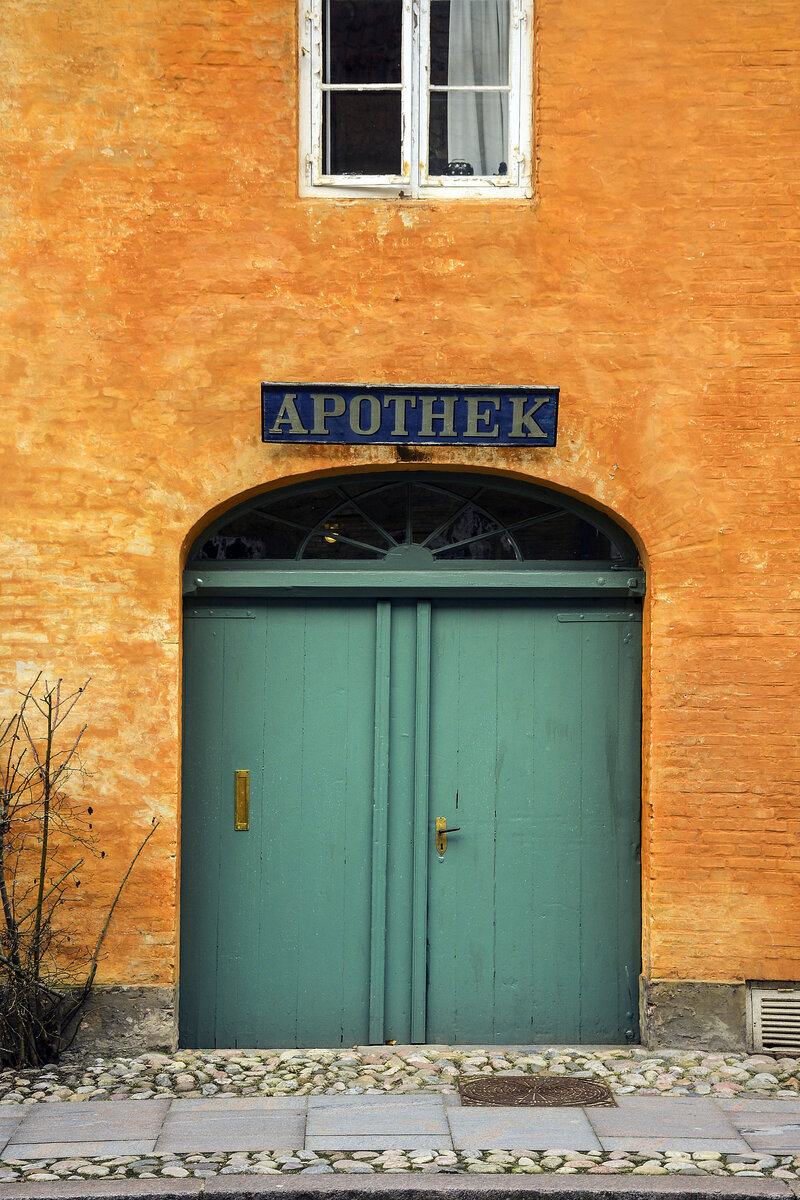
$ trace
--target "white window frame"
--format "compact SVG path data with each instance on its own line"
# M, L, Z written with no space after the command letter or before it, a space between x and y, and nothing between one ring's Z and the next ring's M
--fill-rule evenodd
M532 193L533 25L533 0L511 0L509 96L509 175L502 177L485 177L429 176L427 172L428 145L427 126L429 74L429 19L431 0L403 0L403 26L401 83L393 86L401 92L403 173L399 175L324 175L322 168L322 69L323 65L322 11L325 0L299 0L299 62L300 106L299 120L300 168L299 192L301 196L346 198L475 199L528 199ZM364 90L393 90L391 85L365 85ZM352 84L346 90L358 90Z

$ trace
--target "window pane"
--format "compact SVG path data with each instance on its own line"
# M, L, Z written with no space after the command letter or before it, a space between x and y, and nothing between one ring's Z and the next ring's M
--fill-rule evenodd
M320 533L324 538L336 535L357 541L385 552L391 545L390 540L355 507L347 505L338 509L324 521Z
M429 176L508 176L508 96L506 92L442 92L430 94L429 123Z
M613 558L614 547L603 533L571 513L564 512L551 519L512 531L524 559L540 559L558 561L593 560L608 560Z
M400 175L402 170L401 153L401 96L399 91L387 92L327 92L323 94L323 173L330 174Z
M338 84L401 83L402 0L322 0L323 36L324 82Z
M516 558L511 538L506 534L494 534L464 545L437 551L435 556L437 561L444 560L460 560L464 561L483 560L507 560Z
M205 541L195 557L205 560L238 560L295 558L304 534L277 521L272 521L256 512L248 512L233 519Z
M434 551L497 531L498 527L497 522L480 510L468 505L434 537L427 543L429 548ZM485 553L472 553L465 550L464 554L455 557L484 557Z
M512 526L516 523L532 518L554 515L560 511L556 506L525 494L493 488L484 488L477 498L479 504L486 509L502 524Z
M507 86L509 70L509 18L510 0L432 0L430 24L430 58L431 82L434 86L483 85Z
M373 551L338 540L331 534L324 536L316 535L310 539L303 556L304 559L378 559L383 558L383 552L377 550Z
M415 485L413 489L414 497L413 526L413 541L422 543L464 506L464 499L438 490Z
M404 543L406 539L410 485L404 483L391 487L384 487L376 490L373 483L371 494L358 496L358 501L363 510L378 524L387 530L398 544Z

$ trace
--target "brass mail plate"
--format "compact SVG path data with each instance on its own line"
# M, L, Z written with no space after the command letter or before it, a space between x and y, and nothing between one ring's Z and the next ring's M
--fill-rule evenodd
M249 831L249 770L235 770L235 820L234 827L236 831Z

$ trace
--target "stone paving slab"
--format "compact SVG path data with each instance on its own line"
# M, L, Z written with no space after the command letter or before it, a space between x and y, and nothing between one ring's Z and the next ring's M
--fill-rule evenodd
M599 1139L603 1149L609 1151L622 1150L640 1153L647 1153L673 1151L692 1153L704 1151L719 1152L723 1154L748 1154L752 1148L740 1138L727 1139L695 1137L674 1134L660 1136L649 1135L645 1136L626 1135L617 1137L613 1136L603 1136Z
M272 1111L292 1115L304 1115L307 1107L306 1097L231 1097L222 1097L173 1099L169 1107L169 1113L195 1112L210 1113L221 1111L236 1113L252 1111Z
M306 1132L307 1138L366 1135L372 1137L406 1135L439 1137L441 1145L449 1147L450 1141L448 1125L440 1095L425 1096L309 1096Z
M541 1150L555 1148L564 1150L597 1151L602 1148L582 1109L499 1107L484 1108L474 1107L461 1108L451 1107L447 1112L455 1149L488 1149L492 1148Z
M201 1100L196 1107L188 1101L176 1102L166 1116L155 1146L155 1153L174 1152L179 1153L275 1150L290 1150L303 1144L305 1125L305 1101L295 1101L279 1106L274 1101L253 1099L236 1101L226 1107L219 1101L212 1109L205 1109Z
M779 1112L783 1114L796 1114L800 1117L800 1099L795 1100L787 1099L771 1099L767 1097L760 1096L751 1098L721 1099L716 1099L715 1102L719 1108L727 1112Z
M699 1097L688 1097L677 1100L654 1097L634 1097L620 1096L616 1108L587 1108L586 1113L591 1126L601 1139L612 1137L656 1138L678 1137L737 1142L737 1130L713 1100ZM728 1152L746 1151L747 1147L743 1145Z
M800 1153L800 1106L791 1111L783 1113L776 1110L728 1110L726 1115L751 1147L755 1150L765 1151L774 1154Z
M13 1135L26 1113L29 1106L24 1107L20 1106L15 1115L14 1109L7 1108L0 1110L0 1151L5 1145ZM16 1114L16 1121L14 1118Z
M0 1156L0 1161L63 1158L85 1158L116 1155L130 1155L143 1156L154 1151L156 1139L152 1138L148 1140L126 1140L40 1141L32 1143L9 1143Z
M42 1142L136 1141L156 1138L170 1105L170 1099L166 1097L145 1103L131 1100L112 1102L90 1102L79 1104L68 1102L56 1102L39 1106L26 1106L28 1110L12 1136L8 1145Z
M319 1152L352 1151L420 1150L435 1151L449 1150L453 1147L448 1134L439 1134L429 1135L410 1133L384 1133L372 1135L361 1135L333 1134L306 1137L305 1149Z

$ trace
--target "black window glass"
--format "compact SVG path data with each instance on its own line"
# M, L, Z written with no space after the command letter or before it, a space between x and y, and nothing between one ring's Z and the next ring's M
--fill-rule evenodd
M257 512L249 512L236 517L203 542L197 557L204 560L255 560L269 558L295 558L305 533L279 521L270 519Z
M434 551L476 539L498 529L498 523L490 516L471 504L466 504L441 530L428 540L427 546Z
M402 15L402 0L322 0L322 33L325 83L349 84L401 83Z
M353 505L344 505L333 512L323 521L318 531L324 537L345 538L379 550L383 553L391 547L391 542L384 532L357 507Z
M423 543L444 525L451 523L456 513L465 506L465 498L447 491L421 486L414 486L413 527L414 541ZM436 539L434 544L441 544L440 539Z
M333 531L322 535L316 535L308 541L303 559L378 559L383 557L383 552L353 545L344 541L338 540Z
M402 170L401 121L401 95L399 91L371 91L366 92L346 91L325 91L322 98L323 112L323 170L325 174L400 175Z
M445 560L451 561L458 560L466 561L471 560L501 560L516 559L516 555L513 543L509 535L504 533L496 533L483 538L436 552L436 561Z
M520 548L523 557L527 559L548 559L556 561L589 560L612 560L612 543L602 532L571 513L563 512L552 519L534 523L514 530L513 536Z

